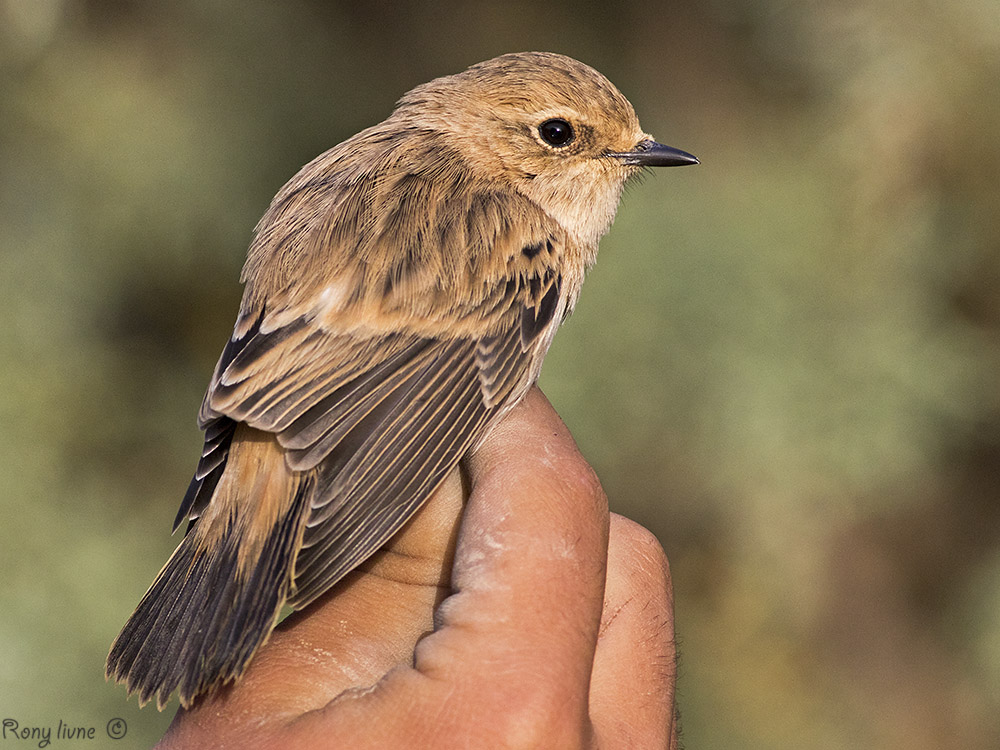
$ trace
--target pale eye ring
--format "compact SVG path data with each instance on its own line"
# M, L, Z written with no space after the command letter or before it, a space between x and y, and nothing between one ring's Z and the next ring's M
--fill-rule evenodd
M558 148L563 147L571 143L575 136L573 128L569 122L560 118L552 118L541 123L538 127L538 132L543 141L552 146Z

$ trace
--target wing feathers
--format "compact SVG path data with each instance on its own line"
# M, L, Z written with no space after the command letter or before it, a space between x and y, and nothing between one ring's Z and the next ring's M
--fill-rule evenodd
M521 315L520 326L522 347L527 349L530 345L549 324L552 320L559 301L562 278L553 274L549 274L544 277L535 276L530 279L530 289L534 303L523 308Z
M237 423L230 419L223 417L215 419L206 426L206 440L198 466L180 506L174 521L172 532L176 530L184 520L193 520L199 516L210 501L224 470L230 447Z
M488 406L498 405L509 393L512 376L524 352L519 335L515 336L509 335L505 337L492 337L479 342L476 352L476 361L484 399Z
M286 448L301 450L311 447L347 418L354 416L351 412L358 412L355 422L369 412L372 404L377 402L422 364L431 343L427 340L417 340L398 352L389 352L385 359L322 398L314 401L308 409L299 412L293 421L281 431L279 439Z
M264 298L251 294L234 337L224 350L202 409L207 446L177 519L196 518L204 511L226 462L236 422L275 434L289 470L306 476L314 483L301 546L294 564L292 605L304 607L386 542L430 495L481 436L491 418L509 408L531 384L559 309L563 280L551 264L558 253L548 228L541 243L516 243L506 236L508 221L491 195L483 193L474 200L460 233L471 245L511 244L507 275L491 279L477 295L478 301L448 312L462 324L440 329L448 334L391 333L363 339L355 322L338 332L335 308L321 310L290 298L265 314ZM391 288L403 288L423 256L420 243L401 246L399 263L391 268ZM473 330L465 321L476 316L488 334L475 338L463 332ZM357 313L362 300L344 295L336 300ZM378 229L384 236L397 220L388 215Z
M562 279L553 273L508 278L497 284L494 299L522 298L523 305L511 307L504 332L480 339L428 339L396 335L368 341L323 332L298 320L272 331L251 330L218 368L217 388L206 400L213 407L254 426L267 425L277 433L290 470L315 473L316 485L300 551L295 562L293 605L300 608L317 597L387 541L440 484L465 452L478 441L489 419L528 387L536 357L535 344L555 321ZM203 465L207 482L226 459L222 448L227 432L210 422Z
M389 428L373 434L343 467L318 488L314 508L304 533L303 548L296 563L294 606L304 606L386 542L406 522L416 508L433 493L478 436L491 410L483 401L476 374L472 342L455 342L425 375L424 382L414 385L409 393L384 420Z

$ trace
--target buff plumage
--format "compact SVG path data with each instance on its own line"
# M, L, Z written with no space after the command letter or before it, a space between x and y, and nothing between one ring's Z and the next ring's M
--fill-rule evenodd
M642 131L631 105L604 76L576 60L544 52L504 55L407 92L389 117L314 159L284 186L258 224L242 275L245 292L232 338L224 348L199 413L206 446L174 525L188 524L187 533L113 644L107 674L161 707L176 689L183 705L240 675L273 628L283 606L306 607L387 542L537 378L559 322L572 310L600 239L610 225L626 181L644 167L696 163L692 156L656 143Z

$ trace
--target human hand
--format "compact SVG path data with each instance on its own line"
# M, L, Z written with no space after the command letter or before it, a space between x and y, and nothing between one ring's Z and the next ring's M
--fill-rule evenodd
M390 545L315 604L281 623L239 682L179 712L159 748L451 748L617 748L678 747L673 698L676 674L672 595L667 561L657 540L639 525L609 512L601 486L550 404L536 387L465 461L466 481L456 472Z

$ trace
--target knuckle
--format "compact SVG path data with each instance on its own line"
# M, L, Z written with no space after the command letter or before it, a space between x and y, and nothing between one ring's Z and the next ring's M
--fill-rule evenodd
M517 484L538 496L558 498L560 501L571 502L574 508L584 504L589 508L606 511L608 501L600 480L596 472L577 451L548 453L534 462L510 467L510 471L506 477L508 484Z
M597 473L583 457L580 453L574 450L571 454L564 456L560 462L554 466L551 478L554 485L552 489L566 497L572 497L576 503L586 503L588 507L592 507L596 509L606 509L608 502L607 497Z
M612 514L609 544L609 566L619 566L623 570L628 571L627 579L633 588L665 593L670 597L671 584L668 558L658 538L650 531L638 523L617 514Z
M606 495L601 482L595 470L581 456L576 474L581 487L581 491L586 493L598 502L606 502Z

